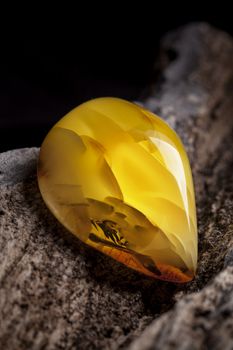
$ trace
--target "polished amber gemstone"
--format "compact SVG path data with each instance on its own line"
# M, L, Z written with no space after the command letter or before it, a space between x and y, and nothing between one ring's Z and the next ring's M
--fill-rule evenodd
M176 282L186 282L192 279L195 274L197 262L197 235L194 190L188 158L179 137L164 121L141 106L116 98L98 98L85 103L74 109L58 122L49 132L42 145L39 158L38 177L41 194L48 207L62 224L82 241L134 269L154 278Z

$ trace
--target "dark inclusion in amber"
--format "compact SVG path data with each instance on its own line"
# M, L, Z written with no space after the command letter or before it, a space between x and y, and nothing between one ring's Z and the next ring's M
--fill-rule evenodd
M38 178L41 194L48 207L62 224L82 241L134 269L151 277L174 282L188 282L194 277L197 264L197 235L194 190L188 158L179 137L163 120L141 107L123 100L114 98L99 98L85 103L70 112L53 127L43 142L39 157Z

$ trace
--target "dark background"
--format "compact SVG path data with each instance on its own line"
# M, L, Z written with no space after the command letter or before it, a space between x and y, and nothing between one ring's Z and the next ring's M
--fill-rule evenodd
M158 53L160 39L168 31L192 21L205 21L232 34L232 25L231 12L220 2L215 10L212 3L206 13L201 7L195 10L190 2L190 9L184 13L182 8L171 9L169 4L165 3L164 9L156 11L152 7L140 7L136 13L130 11L126 13L124 7L120 8L112 6L108 16L103 12L76 10L73 14L69 13L57 18L54 13L48 15L46 19L42 16L35 20L34 14L18 16L18 22L10 18L1 33L0 97L0 151L16 148L40 145L44 137L53 124L70 110L85 100L100 96L116 96L128 99L139 99L145 88L154 78L153 65Z

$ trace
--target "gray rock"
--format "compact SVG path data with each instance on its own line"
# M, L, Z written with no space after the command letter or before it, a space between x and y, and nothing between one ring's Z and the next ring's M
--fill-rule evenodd
M233 324L232 320L233 312L233 267L228 267L215 278L210 285L198 293L194 293L184 297L176 304L172 311L168 312L153 322L135 342L130 346L129 350L170 349L189 350L212 349L232 349L233 341Z
M6 152L0 155L0 345L0 349L113 349L128 348L132 350L143 349L231 349L233 341L233 273L232 262L233 240L233 189L232 174L233 156L232 152L233 104L232 94L233 60L233 42L228 35L205 24L193 24L167 35L161 43L161 58L157 63L162 77L148 90L149 94L141 101L144 105L165 118L178 132L186 146L191 162L196 188L199 230L199 265L197 278L189 284L179 285L157 281L144 277L76 240L70 241L64 228L57 222L44 205L37 186L36 173L37 149L25 149Z
M34 148L30 149L21 149L5 152L0 155L0 184L15 184L21 182L26 178L27 178L30 173L35 172L37 161L38 149Z

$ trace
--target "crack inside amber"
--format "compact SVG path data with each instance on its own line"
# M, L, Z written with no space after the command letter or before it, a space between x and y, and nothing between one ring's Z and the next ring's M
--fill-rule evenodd
M194 190L188 158L179 137L167 124L154 114L135 104L117 98L99 98L85 103L70 112L53 127L43 142L40 153L38 168L38 180L41 193L48 207L62 224L82 241L134 269L154 278L176 282L186 282L191 280L195 274L197 262L197 235Z

